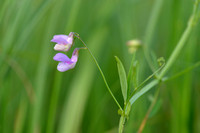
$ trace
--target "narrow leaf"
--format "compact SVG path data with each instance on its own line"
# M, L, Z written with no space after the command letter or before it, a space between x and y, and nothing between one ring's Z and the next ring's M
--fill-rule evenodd
M150 83L145 86L139 91L132 96L130 100L131 105L139 98L148 91L159 83L159 80L156 79L150 82Z
M128 85L127 92L128 98L129 96L129 95L131 92L132 82L131 82L133 79L134 72L133 71L134 67L133 69L133 64L135 60L135 54L134 52L131 63L128 74L127 81Z
M127 98L127 82L126 73L123 65L119 58L116 56L115 57L117 62L118 72L120 80L122 94L124 99L125 102Z
M130 89L132 88L136 88L138 85L138 61L136 60L135 59L134 55L130 66L130 67L127 80L128 86L127 94L128 98L130 97L132 92L134 91Z

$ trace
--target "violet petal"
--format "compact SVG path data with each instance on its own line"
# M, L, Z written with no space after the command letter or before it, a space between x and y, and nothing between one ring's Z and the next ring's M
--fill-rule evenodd
M62 53L58 53L52 58L56 61L67 62L71 62L71 59L66 55Z
M58 71L63 72L64 72L75 67L76 63L70 63L64 62L60 62L57 67Z
M72 41L71 37L69 37L66 35L54 35L53 40L52 38L51 42L55 42L59 44L64 44L64 45L68 44L72 44L73 39Z
M79 48L75 48L72 55L71 60L73 62L77 62L78 58L78 56Z

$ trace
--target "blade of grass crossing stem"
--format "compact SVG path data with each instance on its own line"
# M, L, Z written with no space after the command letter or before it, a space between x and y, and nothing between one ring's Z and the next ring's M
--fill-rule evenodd
M124 102L126 102L127 98L127 83L126 72L122 63L118 57L116 55L115 57L117 62L118 72L120 80L122 94L124 99Z

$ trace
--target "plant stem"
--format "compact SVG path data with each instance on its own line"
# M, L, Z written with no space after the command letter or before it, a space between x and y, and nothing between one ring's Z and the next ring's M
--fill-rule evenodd
M194 7L193 13L188 23L187 27L182 36L176 47L170 57L167 63L166 64L166 65L161 72L159 76L160 79L162 79L167 72L176 60L187 40L191 32L193 27L194 27L196 20L197 12L199 0L196 0Z
M121 111L122 109L122 108L116 99L109 86L103 72L101 69L101 68L98 63L96 59L90 50L81 38L77 35L76 36L76 32L74 35L80 40L87 49L90 54L92 57L95 63L101 74L105 84L110 94L118 106Z
M119 133L123 133L125 121L126 119L123 113L120 118L119 127Z
M166 65L161 72L159 76L160 78L161 79L166 73L173 64L177 58L177 57L179 54L186 41L188 38L192 28L193 27L189 24L187 28L183 34L183 35L175 49L171 55L167 63L166 64Z
M123 133L124 127L126 120L126 118L127 120L131 109L131 103L130 102L126 103L125 101L124 105L124 109L121 113L121 115L119 123L119 133Z

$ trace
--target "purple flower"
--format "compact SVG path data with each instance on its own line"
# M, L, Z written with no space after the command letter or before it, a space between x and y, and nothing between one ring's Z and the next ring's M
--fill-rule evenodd
M57 43L54 48L54 50L61 51L65 51L63 52L69 51L69 50L71 47L73 43L74 38L73 33L74 32L69 32L71 33L67 36L68 35L54 35L53 39L50 41L53 42Z
M79 49L77 48L75 48L72 55L71 59L66 55L62 53L58 53L52 58L56 61L59 61L59 63L57 67L58 71L62 72L66 71L70 69L73 69L75 67L76 63L78 60L78 55Z

